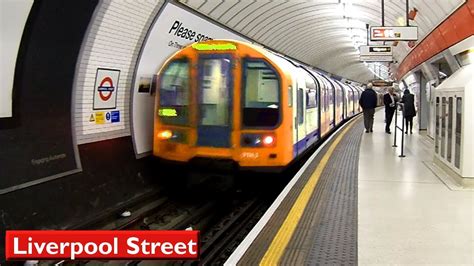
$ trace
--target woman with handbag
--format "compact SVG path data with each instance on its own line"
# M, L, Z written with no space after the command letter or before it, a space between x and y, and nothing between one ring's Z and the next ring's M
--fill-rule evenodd
M403 114L406 122L406 129L405 134L408 134L408 128L410 128L410 134L414 134L412 133L413 121L413 117L417 116L416 115L416 112L414 104L414 95L410 93L411 92L407 89L406 89L402 98L401 102L404 103L404 110Z

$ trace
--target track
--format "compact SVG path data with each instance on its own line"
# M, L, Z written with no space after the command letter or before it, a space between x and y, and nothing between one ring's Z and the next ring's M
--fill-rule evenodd
M74 229L134 230L184 230L188 228L201 231L201 255L199 261L84 261L80 262L62 261L59 265L79 264L84 265L193 265L222 265L234 250L251 230L287 183L317 147L315 147L281 174L274 174L248 173L240 172L226 175L196 171L183 180L183 169L169 169L163 170L163 164L158 167L161 173L173 173L173 179L169 178L162 184L156 184L161 190L149 197L145 197L142 202L137 201L129 208L124 208L131 211L131 217L120 217L116 214L106 214L100 222L86 223L84 227ZM46 266L59 262L45 262ZM237 184L233 180L238 180Z

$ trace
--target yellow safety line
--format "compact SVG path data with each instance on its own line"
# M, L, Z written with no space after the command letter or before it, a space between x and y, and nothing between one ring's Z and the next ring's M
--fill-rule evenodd
M316 169L309 179L307 183L300 194L273 240L269 248L260 262L260 265L276 265L280 260L296 228L317 183L325 167L336 147L342 138L353 125L355 121L353 121L333 142L321 160Z

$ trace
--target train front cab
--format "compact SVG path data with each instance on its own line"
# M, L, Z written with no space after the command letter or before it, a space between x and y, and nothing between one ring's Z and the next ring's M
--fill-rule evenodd
M287 165L293 158L292 150L287 148L292 141L292 136L287 132L292 125L292 112L288 90L291 86L291 78L277 66L260 50L238 42L211 41L192 45L178 52L166 62L158 77L155 106L155 121L153 154L158 157L177 162L187 162L194 160L232 161L245 168L279 168Z

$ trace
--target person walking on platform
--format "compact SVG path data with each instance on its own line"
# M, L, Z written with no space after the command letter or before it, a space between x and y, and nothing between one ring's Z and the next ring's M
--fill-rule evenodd
M390 127L396 107L396 96L393 88L389 88L388 92L384 95L385 115L385 123L386 121L385 131L387 134L391 134Z
M368 83L365 90L363 91L359 100L359 103L363 110L364 121L364 125L366 130L366 133L373 132L373 125L375 109L377 105L377 96L376 92L372 89L372 83Z
M410 134L414 134L412 133L413 121L413 117L416 116L416 112L414 104L414 95L410 93L411 92L407 89L406 89L403 96L401 100L402 103L404 103L404 108L403 113L406 123L406 129L405 134L408 134L408 128L410 128Z

